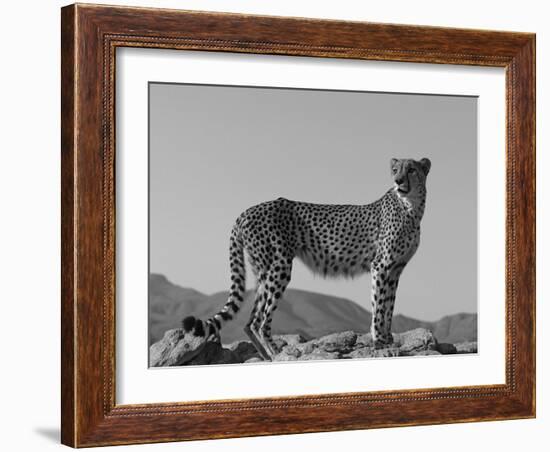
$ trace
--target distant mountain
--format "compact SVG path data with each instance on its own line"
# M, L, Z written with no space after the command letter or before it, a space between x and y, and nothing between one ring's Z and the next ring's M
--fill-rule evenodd
M332 333L352 330L360 333L368 332L371 320L371 314L359 305L347 299L295 289L287 289L273 319L272 330L273 334L290 334L299 333L306 339L317 338ZM149 343L152 344L161 339L166 330L180 327L181 320L189 315L205 319L216 313L227 300L227 292L221 292L210 295L203 294L193 289L178 287L161 274L151 274L149 280ZM454 342L477 341L477 314L462 313L444 317L436 322L421 321L398 314L393 317L392 330L397 333L408 331L417 328L430 329L439 342ZM252 292L248 291L241 311L235 319L224 326L222 333L223 342L228 343L247 338L242 329L249 317L253 305Z

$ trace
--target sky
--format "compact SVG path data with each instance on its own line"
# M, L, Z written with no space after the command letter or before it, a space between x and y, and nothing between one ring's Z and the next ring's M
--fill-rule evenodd
M391 187L390 158L430 158L432 166L427 182L427 205L421 228L420 247L402 274L397 294L395 312L425 320L434 320L456 312L477 312L477 101L475 97L242 87L150 83L149 88L150 272L163 274L175 284L193 288L207 294L228 290L230 284L228 258L229 234L234 221L242 211L255 204L280 197L302 201L333 204L368 204L378 199ZM326 280L313 274L295 259L290 287L330 294L350 299L370 311L370 278L367 274L353 279ZM249 272L248 287L253 288L253 277Z

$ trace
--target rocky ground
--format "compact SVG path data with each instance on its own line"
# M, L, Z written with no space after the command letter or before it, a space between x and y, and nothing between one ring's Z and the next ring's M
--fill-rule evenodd
M431 331L422 327L405 332L393 334L394 342L390 348L374 349L370 333L360 334L350 331L335 333L307 341L301 335L275 335L274 339L281 351L275 356L274 361L296 361L365 358L409 356L439 355L477 352L477 342L447 343L438 343ZM215 364L253 363L262 361L251 342L241 340L230 344L208 343L197 351L192 339L186 337L182 329L173 329L166 332L164 338L150 346L150 367Z

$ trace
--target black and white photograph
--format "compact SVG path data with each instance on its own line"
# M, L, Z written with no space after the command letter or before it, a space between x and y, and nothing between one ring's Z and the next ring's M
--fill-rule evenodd
M550 391L546 389L550 342L545 322L550 318L550 278L544 277L550 267L550 179L543 174L550 163L549 143L550 65L550 35L546 2L413 2L188 0L32 1L3 3L3 103L2 245L4 371L2 375L3 451L42 452L104 447L119 451L252 452L369 450L409 452L463 452L486 445L497 452L545 451L550 423Z
M471 96L149 82L149 278L148 283L149 367L430 356L477 353L478 273L478 204L477 97Z

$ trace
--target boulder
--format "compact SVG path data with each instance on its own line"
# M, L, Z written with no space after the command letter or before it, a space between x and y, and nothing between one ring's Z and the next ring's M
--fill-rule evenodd
M455 344L454 345L457 351L457 353L461 354L472 353L477 353L478 351L477 342L464 342Z
M316 348L320 348L327 351L341 351L352 348L355 344L357 340L357 333L350 331L346 331L344 332L334 333L320 338L312 341Z
M423 328L418 328L413 330L398 334L394 334L394 344L392 345L399 347L400 354L405 355L411 355L424 350L436 350L437 342L431 331Z
M444 343L438 343L436 347L436 349L439 353L444 354L455 354L457 353L457 349L454 344Z
M223 348L221 344L213 342L208 342L200 353L185 363L187 365L221 364L234 364L243 362L243 358L235 351L225 348Z
M252 343L247 341L237 341L233 343L225 346L226 347L233 352L238 356L239 356L242 362L246 362L250 359L254 357L260 358L258 353L256 349Z
M165 332L163 338L159 341L155 343L150 347L149 360L150 367L177 366L187 362L202 352L204 348L204 344L201 339L192 335L186 335L183 329L173 329Z

